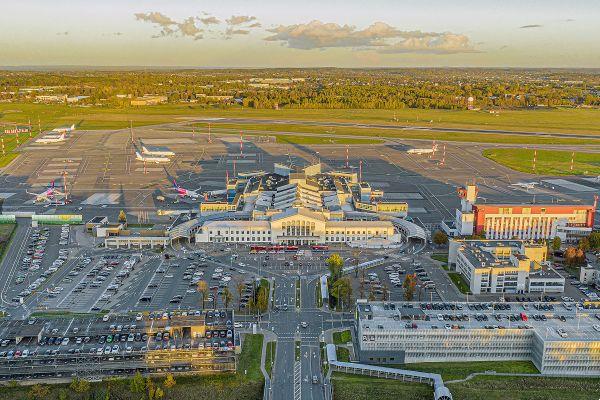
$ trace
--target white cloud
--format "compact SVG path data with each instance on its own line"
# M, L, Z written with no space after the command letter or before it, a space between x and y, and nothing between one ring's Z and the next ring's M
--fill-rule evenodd
M158 38L168 36L174 36L178 35L184 37L190 37L196 40L201 39L203 30L196 26L195 22L196 18L194 17L189 17L180 22L178 22L167 16L159 12L151 12L147 13L136 13L135 16L138 21L149 22L157 25L161 28L159 33L152 36L152 38Z
M221 22L217 17L213 16L206 16L208 17L198 18L203 24L208 25L216 25L221 23Z
M383 22L376 22L362 30L350 25L341 25L334 23L324 23L315 19L309 23L284 26L283 25L267 30L273 34L263 40L284 43L290 48L303 49L319 49L339 47L347 47L365 50L376 50L382 53L422 53L443 54L472 52L476 51L467 36L448 32L440 33L435 32L407 31L399 29Z
M228 25L239 25L247 23L256 21L258 19L254 16L247 16L241 15L237 16L233 15L228 19L226 21Z
M419 37L411 37L385 47L378 49L380 53L390 54L397 53L417 53L440 54L470 53L477 52L470 42L469 38L464 35L449 33L441 33L443 34L430 35Z
M250 33L250 31L246 29L236 29L228 28L225 33L227 36L236 35L246 35Z

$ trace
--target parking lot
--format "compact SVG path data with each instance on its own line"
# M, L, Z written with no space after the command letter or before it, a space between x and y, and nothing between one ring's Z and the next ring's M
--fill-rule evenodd
M31 318L25 321L5 321L0 324L0 376L6 379L25 375L56 377L92 373L101 373L103 368L110 368L145 369L165 368L169 371L173 365L185 366L186 370L207 368L214 369L233 369L233 350L236 342L232 312L213 310L205 312L196 310L191 312L139 313L135 315L106 315L99 317L60 318L51 320Z

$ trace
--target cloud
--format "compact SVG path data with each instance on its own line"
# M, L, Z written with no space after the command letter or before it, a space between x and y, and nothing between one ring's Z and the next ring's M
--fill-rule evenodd
M113 35L116 36L120 36L124 34L121 32L114 32Z
M565 19L565 22L573 22L576 20L574 19L568 18L570 19Z
M65 32L57 32L56 35L61 35L65 36L69 35L69 32L67 31L63 31Z
M150 12L148 13L138 13L134 14L137 20L154 23L164 27L167 26L176 24L176 22L169 17L159 12Z
M334 23L324 23L315 19L309 23L284 26L283 25L267 30L273 34L263 40L283 43L291 48L308 50L341 47L348 47L363 50L376 50L381 53L421 53L444 54L476 52L467 36L448 32L443 33L401 30L383 22L376 22L362 30L350 25L341 25Z
M227 36L236 35L246 35L250 33L250 31L245 29L236 29L228 28L225 33Z
M498 49L502 50L506 49L510 46L507 45L503 45Z
M449 33L441 33L443 34L430 35L422 37L411 37L389 46L383 48L378 51L381 53L389 54L398 53L412 53L435 54L473 53L478 51L474 49L469 40L465 35Z
M199 18L199 19L203 24L208 25L215 24L213 25L220 24L221 21L217 18L214 16L210 16L203 18Z
M201 38L202 29L198 28L195 24L195 20L194 17L189 17L182 22L183 23L178 23L177 26L181 35L193 37L197 39Z
M230 25L239 25L251 22L256 21L257 18L254 16L246 16L242 15L238 16L233 15L228 19L226 19L227 24Z
M169 36L173 36L190 37L196 40L201 39L203 30L196 26L195 21L195 17L189 17L180 22L178 22L167 16L159 12L151 12L147 13L136 13L135 16L138 21L149 22L158 25L161 29L159 33L152 36L152 38L159 38Z
M248 26L248 28L258 28L262 27L262 24L260 22L256 22Z
M529 29L540 28L543 26L539 24L530 24L528 25L524 25L519 27L519 29Z

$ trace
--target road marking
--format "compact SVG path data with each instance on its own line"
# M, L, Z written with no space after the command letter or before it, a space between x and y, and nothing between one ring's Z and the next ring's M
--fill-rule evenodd
M294 400L301 400L301 363L300 361L295 361L294 366Z

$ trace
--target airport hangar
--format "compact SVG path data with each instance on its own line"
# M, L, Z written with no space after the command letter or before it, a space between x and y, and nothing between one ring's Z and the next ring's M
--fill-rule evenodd
M382 190L375 190L354 171L337 171L323 172L321 164L316 164L303 168L295 168L275 163L273 173L261 171L237 174L233 179L227 178L226 189L214 194L217 198L200 203L200 216L175 226L168 232L171 238L194 238L197 243L217 242L250 244L312 245L325 244L344 244L371 248L396 247L409 238L425 240L426 234L423 228L404 219L408 211L408 205L404 202L387 201Z

